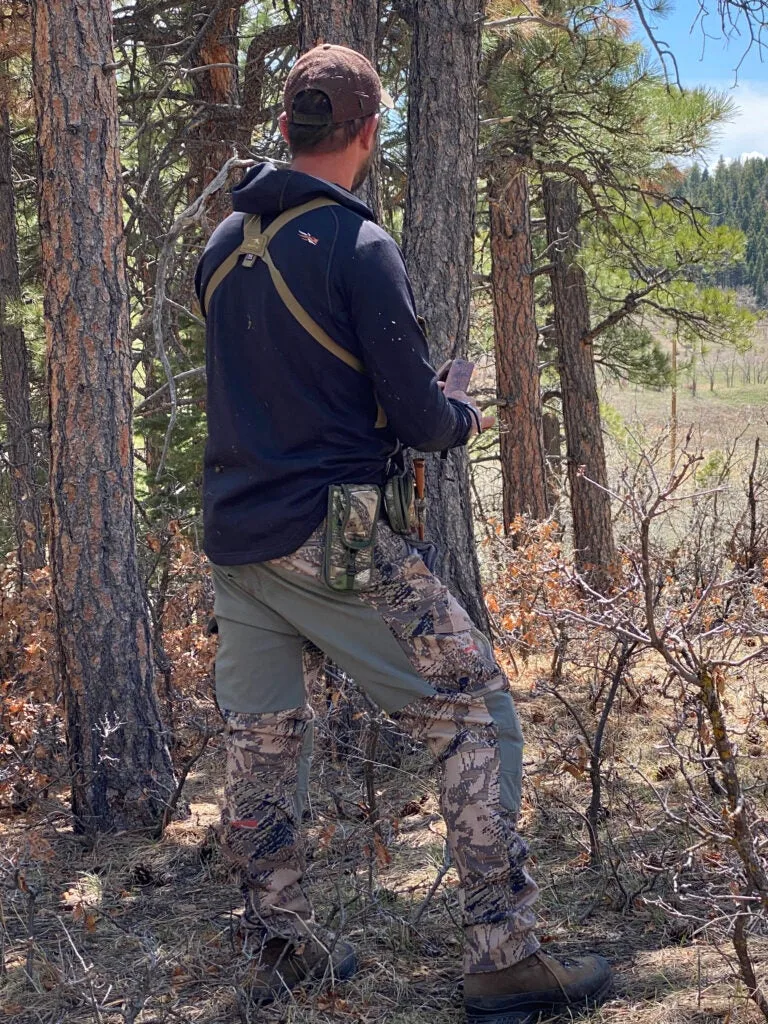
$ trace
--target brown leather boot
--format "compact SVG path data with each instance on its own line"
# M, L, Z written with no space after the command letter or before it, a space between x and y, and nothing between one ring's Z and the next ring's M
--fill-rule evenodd
M249 973L247 984L251 998L259 1005L265 1005L286 994L302 982L312 979L333 982L345 980L356 972L357 962L353 947L339 940L330 939L323 945L309 938L301 942L277 938L266 940L258 949L249 943L254 959L254 966Z
M596 955L558 960L538 951L517 964L499 971L464 975L464 999L469 1024L533 1024L542 1012L560 1012L567 1009L583 1009L597 1005L607 997L612 985L612 972L607 960Z

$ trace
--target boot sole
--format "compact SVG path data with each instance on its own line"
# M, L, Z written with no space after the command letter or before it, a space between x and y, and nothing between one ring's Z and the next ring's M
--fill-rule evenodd
M542 1013L559 1014L569 1011L578 1013L590 1011L601 1004L611 993L613 986L613 979L609 977L600 989L582 1000L567 1003L562 1001L556 1002L523 996L518 998L512 997L505 999L506 1007L495 1009L466 1005L467 1024L537 1024Z

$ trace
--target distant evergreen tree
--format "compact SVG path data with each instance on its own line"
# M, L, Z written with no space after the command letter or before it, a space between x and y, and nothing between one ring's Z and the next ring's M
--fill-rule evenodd
M740 265L720 270L712 277L713 283L725 287L747 287L752 293L757 304L762 307L768 306L768 158L753 158L727 163L721 157L713 172L695 165L688 171L680 185L680 195L707 213L715 224L736 227L743 231L747 239L745 261Z

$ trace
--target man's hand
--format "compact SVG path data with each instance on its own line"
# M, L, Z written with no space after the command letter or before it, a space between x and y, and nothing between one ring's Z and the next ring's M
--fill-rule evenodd
M477 420L480 422L481 432L493 428L496 424L496 416L484 416L477 407L475 403L465 392L459 391L453 391L449 392L445 390L444 382L439 381L438 385L447 397L455 399L472 407L476 413L476 417L472 415L472 425L468 438L478 435Z
M481 414L480 419L482 432L495 427L497 420L496 416L492 415L487 416ZM471 438L477 434L477 425L474 421L474 416L473 418L473 422L469 437Z

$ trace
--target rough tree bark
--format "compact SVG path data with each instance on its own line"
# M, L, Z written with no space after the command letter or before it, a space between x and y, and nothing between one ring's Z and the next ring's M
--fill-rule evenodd
M544 411L542 417L542 425L544 449L547 462L546 484L548 503L551 512L557 516L560 497L562 462L560 419L554 412Z
M348 46L362 53L376 66L378 49L379 0L301 0L299 41L301 53L322 42ZM357 191L381 221L381 191L379 162L375 161L367 180Z
M526 514L536 520L544 519L548 511L542 423L542 411L534 297L533 259L527 175L514 160L499 162L488 177L491 267L494 310L494 329L503 494L503 520L506 533L515 517Z
M22 329L6 323L7 304L20 301L21 291L18 262L15 205L12 178L12 147L9 114L3 89L0 87L0 240L0 375L0 381L6 421L7 450L21 586L27 573L46 564L39 495L35 478L35 449L33 439L33 423L30 399L29 358Z
M379 17L379 0L300 0L300 48L303 53L320 42L337 43L357 50L373 61L376 55L377 36Z
M484 4L475 0L413 0L408 18L412 29L408 127L408 183L402 245L420 313L426 317L432 358L435 363L466 353L468 343L473 256L478 128L478 93L481 32ZM442 550L441 575L481 628L487 628L488 618L483 599L474 536L466 451L453 451L443 463L437 455L428 459L429 533Z
M578 564L590 574L594 583L600 585L605 582L616 557L611 522L610 497L603 488L607 487L607 473L592 345L586 341L590 326L586 277L578 262L580 239L578 224L580 212L576 185L574 181L545 178L543 185L544 206L549 250L553 267L551 274L555 332L561 387L567 466L573 520L574 542Z
M176 783L154 693L149 624L138 573L133 506L132 374L118 139L118 119L109 0L35 0L33 7L33 76L40 160L40 219L51 422L51 566L57 630L57 675L64 697L75 825L80 832L159 823Z

